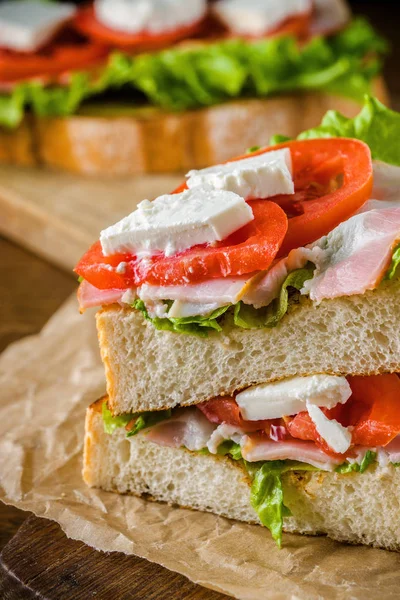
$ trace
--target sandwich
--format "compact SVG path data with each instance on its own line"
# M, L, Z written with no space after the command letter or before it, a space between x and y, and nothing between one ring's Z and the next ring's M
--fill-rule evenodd
M387 44L364 19L352 19L344 0L220 0L209 4L204 0L98 0L80 7L68 2L37 0L8 0L0 3L0 161L26 165L47 165L81 173L122 174L185 171L224 161L254 144L265 145L276 130L292 137L320 120L328 107L336 108L350 116L356 115L365 93L373 93L386 103L386 93L379 75Z
M400 115L370 97L354 120L331 110L319 125L291 141L277 135L272 144L222 164L189 172L184 183L174 192L140 204L134 212L103 232L75 268L81 280L78 293L81 309L101 305L97 315L98 336L107 379L107 395L87 410L83 477L88 485L115 492L136 494L265 526L280 546L283 531L327 535L336 540L400 549L400 337L397 323L400 317Z

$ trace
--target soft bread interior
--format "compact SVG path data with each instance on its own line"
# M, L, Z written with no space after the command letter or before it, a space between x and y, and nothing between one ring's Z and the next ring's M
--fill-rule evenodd
M159 446L146 440L145 436L141 435L127 439L125 429L116 430L112 435L104 433L100 400L87 409L83 477L88 485L115 492L139 495L146 494L157 500L218 514L230 518L258 524L258 518L250 504L250 481L240 464L227 458L190 452L186 450ZM400 549L400 469L390 466L385 468L369 467L366 472L344 474L317 472L293 472L283 476L285 504L291 509L293 516L285 519L285 531L313 534L323 533L336 540L366 544L391 549Z
M343 375L368 375L389 372L400 372L400 337L398 331L400 316L400 279L363 294L322 301L318 306L303 296L299 305L294 305L277 327L271 329L247 330L232 327L227 319L222 333L210 334L207 339L157 330L143 318L139 311L114 305L97 312L97 325L102 358L105 366L111 410L116 414L162 409L180 404L186 405L209 399L222 394L231 394L250 385L297 375L324 373Z

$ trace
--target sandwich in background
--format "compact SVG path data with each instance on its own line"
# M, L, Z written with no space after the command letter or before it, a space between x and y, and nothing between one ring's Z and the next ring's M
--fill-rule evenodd
M336 108L354 117L365 93L374 92L386 103L385 89L379 77L382 57L387 49L386 43L364 19L352 19L344 0L219 0L210 4L203 0L98 0L79 8L73 4L35 0L6 1L0 3L0 161L18 164L41 164L83 173L124 174L188 170L223 161L253 145L265 145L272 134L279 131L292 137L317 123L328 108Z

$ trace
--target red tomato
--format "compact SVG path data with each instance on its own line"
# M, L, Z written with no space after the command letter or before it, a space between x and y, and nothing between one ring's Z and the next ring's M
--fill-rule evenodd
M354 427L352 436L354 444L368 446L384 446L400 433L400 379L395 373L382 375L363 377L348 377L352 392L352 402L364 403L365 409Z
M315 425L311 419L307 411L304 411L299 413L294 417L285 418L286 427L292 437L298 439L309 441L314 441L318 447L322 449L325 453L336 456L338 455L335 453L318 433ZM330 411L323 409L323 412L330 418L336 418L330 414Z
M278 149L288 147L291 151L295 189L295 195L279 195L268 199L279 204L287 214L289 220L287 233L277 256L285 256L291 249L299 247L316 240L330 231L357 211L368 199L372 190L373 176L370 149L365 143L354 139L340 138L328 138L330 139L296 140L261 149L251 154L242 155L228 162L232 162L266 153ZM182 183L174 192L180 192L187 188L186 183Z
M373 178L371 156L369 148L366 144L358 140L343 138L299 140L284 143L257 151L253 156L281 148L288 147L291 151L295 189L295 195L279 195L271 199L284 209L289 219L288 231L279 252L279 256L285 256L291 249L303 246L325 235L340 223L356 212L368 199L372 190ZM250 155L244 155L234 160L245 158Z
M331 419L335 419L345 426L352 426L352 445L371 447L385 446L400 433L400 379L395 373L373 376L352 376L347 377L352 390L352 396L344 405L340 404L329 410L323 409L326 415ZM324 451L332 453L325 441L318 434L315 426L307 412L301 412L293 418L287 420L286 426L290 434L295 438L315 441Z
M247 432L259 431L267 428L269 430L272 421L268 420L254 421L246 421L241 417L239 407L233 397L217 397L211 400L197 404L196 406L200 409L210 422L219 424L224 422L228 424L242 428Z
M88 42L76 44L57 44L51 45L34 53L20 53L4 49L0 49L0 82L14 82L38 76L53 76L64 72L82 68L86 69L87 67L100 63L106 56L109 50L102 46Z
M285 213L277 204L262 200L248 202L253 211L254 219L249 223L223 241L212 247L206 246L196 246L172 257L156 256L142 264L134 256L122 255L104 258L99 242L92 246L75 268L75 272L99 289L125 289L145 282L157 285L175 285L193 283L212 278L234 276L250 273L268 268L277 254L287 229L287 219ZM122 261L129 263L121 275L110 269L110 265L115 267Z
M369 197L372 186L372 168L370 151L367 145L360 141L340 138L289 142L257 151L253 156L288 146L292 156L296 194L275 196L272 200L253 200L249 202L255 218L252 222L213 247L195 247L171 257L156 256L144 267L130 256L130 267L115 286L115 275L103 268L104 258L97 250L92 257L85 255L75 271L100 289L115 287L121 289L146 282L155 285L175 285L198 282L212 278L242 275L267 269L275 257L287 254L293 248L299 247L313 241L326 234L341 222L351 216ZM182 192L187 186L183 182L173 193ZM91 277L92 266L96 272L96 282ZM233 159L250 158L246 155Z
M98 289L125 289L132 286L134 277L132 265L132 255L118 254L109 257L105 257L102 252L100 241L96 241L90 248L81 259L75 268L75 272ZM127 262L127 267L124 274L116 273L115 268L122 262Z
M186 26L182 26L175 29L156 34L152 34L145 32L137 34L126 33L109 28L98 21L94 12L93 6L87 6L80 10L75 18L74 23L76 29L90 38L97 42L120 48L131 49L149 50L168 46L179 40L190 37L200 31L203 20L201 20Z

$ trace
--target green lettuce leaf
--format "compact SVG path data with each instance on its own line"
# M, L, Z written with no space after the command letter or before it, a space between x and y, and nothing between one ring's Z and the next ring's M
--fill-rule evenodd
M400 113L390 110L375 98L367 97L360 113L352 119L347 118L337 111L328 111L324 117L320 126L301 133L297 139L307 139L337 137L344 137L355 138L365 142L370 147L372 158L378 160L395 165L400 165L400 146L398 142L400 134Z
M107 402L102 403L102 414L104 429L105 433L111 434L118 428L125 427L132 418L132 414L125 414L117 416L113 416L110 410L108 409Z
M133 419L136 419L132 428L127 433L126 437L131 437L135 435L143 429L153 426L162 421L171 418L171 409L166 409L166 410L138 413L131 415Z
M247 329L258 328L271 328L276 326L288 311L290 304L298 301L298 294L290 296L290 290L295 290L300 291L304 285L304 282L312 278L315 267L310 262L305 268L295 270L288 274L282 286L279 296L266 307L257 309L251 305L247 305L242 302L236 304L234 310L234 322L236 326Z
M210 331L222 331L222 326L218 323L218 319L228 310L229 306L220 307L207 316L197 316L181 318L161 318L157 317L153 318L149 316L145 305L142 300L137 299L131 306L142 312L143 316L152 323L155 328L161 330L167 330L176 333L180 333L190 335L197 335L201 337L207 337Z
M400 244L394 251L392 256L392 260L388 270L385 275L385 279L390 280L394 278L398 273L398 268L400 264Z
M111 434L118 428L125 427L130 421L135 420L133 427L127 432L126 437L131 437L135 435L141 430L152 426L162 421L171 417L171 409L150 412L136 413L129 413L117 416L113 416L107 405L107 401L102 404L102 414L104 429L106 433Z
M276 461L269 461L262 463L245 463L247 469L252 478L251 493L251 504L259 516L261 523L270 530L273 538L281 548L282 538L283 518L291 514L289 509L284 503L282 481L282 474L289 471L314 471L319 469L310 465L296 461L286 460L278 460Z
M242 460L241 445L230 440L226 440L218 446L217 453L219 455L229 455L232 459L237 460Z
M300 47L293 37L283 37L266 40L248 41L236 39L201 45L175 47L154 53L131 56L118 52L112 54L103 70L95 76L85 72L73 73L67 86L49 85L31 81L18 84L11 93L0 95L0 125L11 128L19 125L27 109L40 116L67 116L75 113L84 102L101 97L103 93L122 89L131 94L132 103L145 100L163 109L177 111L211 105L239 97L261 97L290 91L317 90L335 93L361 101L364 95L371 92L371 81L381 68L379 57L387 51L387 44L364 19L355 19L344 31L328 38L317 37Z
M356 463L350 463L346 462L336 468L335 471L339 473L344 474L352 472L356 472L363 473L367 469L369 465L375 462L377 454L374 451L368 450L364 456L360 464Z

